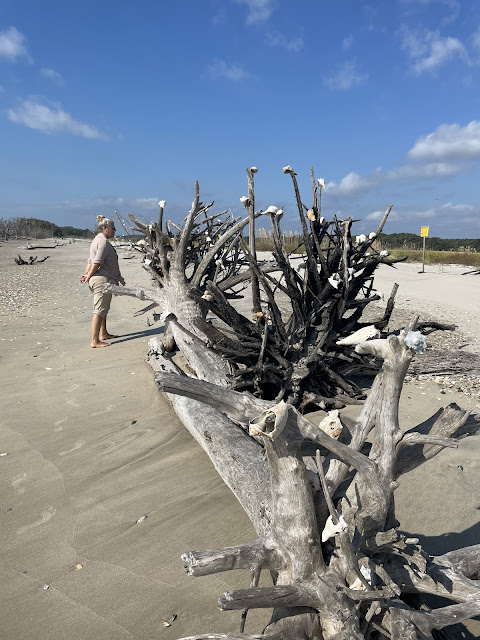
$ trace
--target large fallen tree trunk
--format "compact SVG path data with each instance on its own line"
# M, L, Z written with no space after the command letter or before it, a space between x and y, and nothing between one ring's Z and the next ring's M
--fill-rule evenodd
M115 293L133 295L163 308L164 338L151 340L149 358L159 388L167 393L180 418L208 455L251 519L259 538L238 547L185 553L183 558L187 572L194 577L238 568L251 570L251 582L245 589L224 594L219 601L220 608L243 610L240 634L200 636L194 638L256 638L338 640L369 638L434 638L437 630L480 613L480 545L433 559L421 547L417 539L401 536L395 516L394 492L400 477L477 427L459 407L451 406L404 434L398 423L398 403L403 380L414 353L423 349L423 337L417 332L377 339L393 308L394 290L383 317L368 327L360 322L363 308L376 298L372 275L379 262L394 262L371 247L375 236L350 239L351 220L326 222L319 214L320 191L314 181L314 206L309 210L301 201L293 170L288 166L283 170L292 177L303 231L304 270L295 269L283 245L279 225L281 214L275 206L255 213L252 206L254 169L249 170L249 198L243 198L250 214L242 221L207 215L210 205L201 204L197 184L195 199L182 228L162 223L165 203L161 201L158 222L148 225L132 218L146 238L144 265L152 279L152 288L113 288ZM347 422L332 411L319 427L298 412L311 402L324 407L337 405L358 394L347 373L377 367L384 361L356 422ZM257 262L251 233L248 247L241 235L243 228L265 213L271 218L275 262ZM274 609L271 621L258 637L242 634L246 610L257 607ZM260 304L254 291L251 318L241 314L230 301L248 282L258 283ZM426 611L419 594L436 594L453 600L454 605ZM273 585L258 587L261 569L269 570ZM181 369L172 358L174 348L181 354ZM280 296L289 313L281 308Z
M446 446L455 446L455 439L478 429L478 424L468 421L468 413L452 405L417 427L403 434L398 425L398 403L403 380L420 334L411 332L405 336L392 336L385 340L373 340L357 346L357 352L369 352L385 361L358 419L337 440L305 418L291 404L270 402L166 370L168 361L152 348L150 359L159 388L171 395L180 395L194 403L195 420L187 420L187 426L210 455L222 476L231 475L231 463L248 469L253 442L266 453L266 462L256 457L254 474L234 474L234 491L260 534L257 540L239 547L186 553L183 558L188 574L198 576L239 568L252 570L252 583L247 589L224 594L219 601L220 609L274 608L272 620L260 637L273 638L346 639L359 638L432 638L435 630L480 614L480 545L432 559L416 540L399 534L393 498L401 476L439 453ZM305 441L325 451L323 460L317 452L319 481L313 490L303 455ZM414 595L437 594L458 603L432 611L416 608ZM231 426L215 424L215 414L197 412L200 402L230 416ZM256 587L261 569L269 570L274 579L271 587ZM366 439L373 430L373 443L368 453L362 453ZM222 638L252 637L234 634ZM269 480L265 483L265 466Z

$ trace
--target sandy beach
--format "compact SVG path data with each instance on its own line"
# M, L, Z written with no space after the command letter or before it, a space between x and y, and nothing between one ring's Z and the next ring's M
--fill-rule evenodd
M0 337L2 408L0 420L1 546L0 553L0 638L7 640L104 640L174 638L200 633L239 631L239 613L217 611L217 599L224 591L247 586L250 575L234 572L194 579L185 575L180 557L185 551L235 545L257 537L245 513L219 478L206 455L181 424L165 398L157 391L145 359L149 338L161 331L161 324L148 325L146 315L133 316L145 303L124 297L113 299L109 330L119 336L108 349L90 349L91 293L79 280L87 259L89 242L82 241L32 252L40 257L51 255L45 263L19 267L13 257L33 253L19 248L24 241L11 241L0 247ZM418 535L432 555L479 542L480 435L463 440L457 449L449 449L402 479L397 495L397 513L404 531ZM461 276L466 267L427 267L421 275L417 265L400 264L396 270L381 266L375 279L387 299L394 281L401 284L397 298L398 312L459 324L455 337L444 337L451 347L480 353L480 276ZM480 389L475 379L451 384L428 376L405 383L401 404L401 428L409 429L451 402L480 413ZM148 283L138 257L127 260L121 252L120 267L128 285ZM245 631L258 632L268 613L250 611ZM470 621L462 638L480 637L480 621ZM413 494L423 500L419 505L412 501ZM443 337L431 338L441 346Z

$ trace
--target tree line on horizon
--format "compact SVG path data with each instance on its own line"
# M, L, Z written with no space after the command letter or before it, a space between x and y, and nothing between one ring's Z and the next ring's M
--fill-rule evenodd
M0 238L4 240L16 238L26 238L31 237L37 239L52 237L57 238L67 237L78 238L92 238L94 234L93 230L77 228L69 225L63 226L41 219L20 217L7 219L0 218ZM423 248L423 238L413 233L393 233L389 234L381 233L377 240L383 249L394 249L417 250ZM480 239L448 239L437 237L429 237L427 241L429 250L438 251L480 252ZM295 232L285 232L288 239L288 249L294 249L296 244L302 245L302 234ZM269 235L265 230L259 229L259 250L269 250L268 245L270 240ZM126 239L135 240L136 234L122 236Z
M80 229L69 225L65 226L60 226L48 221L34 218L26 218L20 217L18 218L12 218L8 219L0 218L0 239L5 240L21 238L33 238L37 239L70 237L73 238L91 238L95 235L90 229Z

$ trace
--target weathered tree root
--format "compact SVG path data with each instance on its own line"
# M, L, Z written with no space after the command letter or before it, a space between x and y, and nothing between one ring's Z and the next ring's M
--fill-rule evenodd
M149 291L141 290L142 297L157 304L166 312L165 348L183 350L186 336L194 337L199 350L208 350L217 357L217 366L232 375L227 383L236 390L246 390L266 399L284 399L295 406L305 408L310 401L325 409L344 405L346 397L360 399L364 393L350 378L350 374L368 369L369 358L352 352L352 348L343 344L342 339L365 326L359 321L366 306L379 298L373 287L373 274L380 262L392 266L401 259L388 257L388 253L376 251L371 245L384 226L392 206L388 207L376 232L353 239L351 233L352 219L327 221L321 216L320 205L322 182L315 183L312 170L313 202L310 210L301 200L295 173L289 166L283 170L292 179L303 236L300 241L304 251L302 268L284 248L280 223L283 212L274 206L254 212L254 169L248 169L248 197L242 198L249 215L243 219L233 219L223 214L207 215L212 205L200 202L198 183L191 209L181 228L164 218L164 200L160 204L158 222L147 225L130 215L136 230L145 233L144 244L140 248L145 254L144 265L153 280ZM273 259L265 264L257 261L255 245L255 220L265 214L272 227ZM249 283L252 291L252 317L245 317L231 303ZM395 285L383 315L373 323L372 330L377 332L386 327L393 309L397 285ZM120 295L138 295L138 291L113 286L113 292ZM242 239L242 230L249 224L249 245ZM176 329L169 313L176 318Z
M162 390L213 405L242 425L250 424L250 432L265 450L269 476L270 494L261 510L263 519L249 503L247 511L257 513L253 521L261 536L252 543L219 550L188 552L182 557L188 574L198 576L239 568L249 568L255 576L264 568L277 577L271 587L253 587L224 594L219 601L220 609L275 608L274 616L261 637L343 639L375 637L380 638L430 638L434 630L480 614L480 545L432 558L425 553L416 539L407 539L399 533L394 511L394 493L400 476L434 456L446 446L456 446L455 438L465 433L469 415L453 405L435 415L431 421L405 433L401 432L398 423L398 402L403 379L413 354L402 337L392 336L386 340L373 340L358 346L357 351L366 351L384 359L384 365L350 434L335 441L286 403L274 404L201 381L159 370L161 358L152 354L157 384ZM335 494L335 507L330 515L338 524L328 524L325 517L330 513L315 506L321 496L312 492L300 445L306 437L330 452L322 463L329 495ZM430 611L418 610L407 604L409 595L431 593L453 600L456 604ZM373 430L373 444L367 456L360 452L368 434ZM207 442L206 451L216 458L218 470L222 473L214 444ZM324 542L325 532L330 526L334 537ZM247 482L254 492L256 477L236 483ZM233 634L225 638L256 637ZM197 420L197 431L206 430ZM237 448L234 455L237 462L241 453ZM353 476L346 474L352 467L356 471ZM479 426L471 424L470 434Z

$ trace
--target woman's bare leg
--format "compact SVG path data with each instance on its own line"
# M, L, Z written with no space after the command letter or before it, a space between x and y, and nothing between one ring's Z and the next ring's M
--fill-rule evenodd
M91 346L92 348L105 347L110 346L110 343L102 342L99 337L102 326L102 323L105 327L106 318L94 313L92 319L92 337Z
M106 316L102 318L102 321L99 332L100 340L105 340L115 338L119 336L111 334L107 331L106 322L107 316Z

